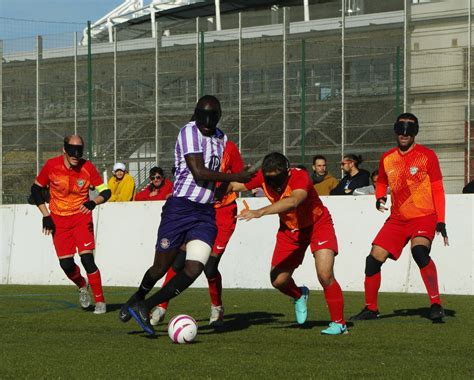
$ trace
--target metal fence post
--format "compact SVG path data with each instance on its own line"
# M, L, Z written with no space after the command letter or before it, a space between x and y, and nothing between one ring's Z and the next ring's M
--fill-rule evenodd
M42 36L36 36L36 172L39 173L40 147L40 86L40 61L42 58L43 51Z
M196 17L196 54L195 58L196 70L196 84L195 82L196 88L196 101L198 101L199 97L199 77L200 73L199 60L199 17Z
M472 32L472 0L467 0L469 4L468 5L468 45L467 76L467 84L468 88L467 97L467 169L467 182L470 182L473 176L471 176L471 126L472 128L471 122L472 114L471 116L472 98L471 86L472 84Z
M159 141L159 50L161 38L161 32L159 28L158 22L156 22L155 31L156 31L155 40L155 153L155 160L157 165L159 165L159 154L160 150Z
M113 45L114 49L113 50L113 97L114 117L113 121L114 135L113 141L114 149L114 163L118 162L117 161L117 30L115 26L113 29L113 40L114 38Z
M345 141L345 14L346 4L345 0L342 0L341 19L341 159L344 155Z
M305 106L306 84L305 59L305 41L303 38L301 41L301 65L300 86L301 96L300 107L301 117L300 115L301 125L301 164L304 165L305 163L305 137L306 133L305 124Z
M3 204L3 40L0 40L0 205Z
M238 146L240 151L242 151L242 14L243 13L239 12L239 30L238 53L238 60L239 64L238 69L238 115L239 119L238 126Z
M283 42L282 40L283 48L283 52L282 61L283 67L282 90L282 94L283 102L282 100L283 126L283 137L282 146L283 154L286 155L286 143L287 121L287 35L289 31L289 23L287 11L286 6L283 10Z
M74 44L74 134L77 134L77 102L78 96L77 75L78 53L78 45L77 32L74 32L74 40L73 38Z
M396 53L396 82L395 111L396 115L394 116L397 117L400 113L400 82L401 78L400 73L400 63L401 55L400 48L401 47L397 46Z
M89 20L87 23L87 30L88 52L88 111L88 124L87 135L88 155L88 159L91 160L92 158L92 60L91 37L91 23Z
M200 73L200 97L204 95L205 91L205 77L204 79L205 73L205 67L204 46L204 33L202 30L200 33L200 46L199 50L200 54L199 57Z

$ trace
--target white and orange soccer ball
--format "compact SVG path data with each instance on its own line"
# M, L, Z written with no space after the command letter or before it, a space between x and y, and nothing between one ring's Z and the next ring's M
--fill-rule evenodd
M187 343L191 343L195 338L197 334L198 327L196 321L192 317L182 314L184 315L178 315L174 317L169 321L168 328L168 334L171 340L175 343L180 343L178 344Z

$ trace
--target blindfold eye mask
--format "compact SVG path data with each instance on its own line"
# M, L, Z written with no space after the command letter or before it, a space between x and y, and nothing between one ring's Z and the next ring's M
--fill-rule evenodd
M277 191L281 191L288 177L288 173L286 170L276 175L270 175L272 176L264 175L264 179L265 183L273 189Z
M419 128L418 123L410 119L399 119L394 125L394 130L397 135L414 136L418 135L418 130Z
M199 124L209 128L215 129L220 119L221 113L217 110L208 110L201 108L196 108L194 113L196 122Z
M78 159L82 158L84 149L83 145L76 145L65 143L64 145L64 149L69 156L74 157Z

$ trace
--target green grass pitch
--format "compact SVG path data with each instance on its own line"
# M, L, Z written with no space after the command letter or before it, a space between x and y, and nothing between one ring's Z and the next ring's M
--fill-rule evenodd
M382 316L379 320L350 323L350 334L343 336L321 336L320 331L328 322L329 315L321 292L311 291L309 299L309 315L307 323L301 328L294 323L293 305L288 298L273 290L250 290L224 289L224 301L226 310L225 327L216 331L208 327L209 305L207 289L189 289L171 302L164 324L157 327L158 338L148 338L133 321L123 324L118 319L118 309L132 292L131 288L105 288L109 311L104 315L95 315L90 311L83 311L78 305L78 295L73 286L31 286L1 285L0 293L0 378L50 378L81 379L126 378L183 379L274 379L395 378L400 379L423 378L474 379L473 339L474 323L474 297L446 295L443 298L447 316L444 323L433 323L427 319L428 304L426 295L382 293L379 298ZM195 342L187 345L173 344L167 336L167 321L176 314L189 314L197 320L199 329ZM363 304L363 293L345 292L346 317L359 312Z

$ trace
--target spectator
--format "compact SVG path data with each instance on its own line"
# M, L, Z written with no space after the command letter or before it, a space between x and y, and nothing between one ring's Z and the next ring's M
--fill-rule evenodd
M466 194L470 194L474 193L474 180L470 182L464 187L462 192Z
M352 195L355 189L370 185L369 184L369 179L370 175L368 171L359 168L359 166L362 162L361 156L357 156L353 154L348 154L343 157L343 161L341 163L341 167L346 175L342 178L338 185L329 193L332 195Z
M321 155L317 155L313 157L313 163L312 167L313 171L313 175L312 178L314 187L319 195L329 195L332 190L338 185L338 180L327 172L327 161L325 157Z
M355 189L353 193L353 195L370 195L375 194L375 188L378 176L378 170L376 170L372 172L371 176L371 180L372 184L371 185Z
M135 197L135 201L150 201L165 200L172 195L173 186L172 182L165 178L163 169L160 167L154 167L150 169L150 182L147 186L137 193Z
M126 170L126 166L122 163L115 163L113 170L113 175L108 182L108 187L111 191L112 195L109 202L126 202L134 200L135 190L135 183L133 178Z

